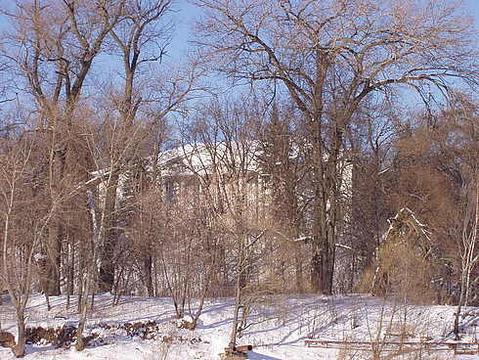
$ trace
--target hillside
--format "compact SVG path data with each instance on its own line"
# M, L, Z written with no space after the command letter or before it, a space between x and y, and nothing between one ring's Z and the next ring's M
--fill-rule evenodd
M304 340L316 338L344 341L372 341L379 338L379 347L388 340L397 341L403 334L407 341L414 341L427 336L431 341L446 339L452 327L454 306L427 306L399 305L369 296L352 295L333 297L303 296L299 297L277 297L265 299L249 318L249 326L239 341L240 344L253 344L254 350L248 354L249 359L271 360L276 359L371 359L371 350L354 350L352 346L341 343L330 349L307 347ZM233 304L232 300L218 299L207 303L198 328L193 331L178 328L174 316L174 307L168 298L123 298L118 306L111 306L114 297L104 294L96 297L86 334L98 334L90 346L81 353L71 348L55 348L52 344L40 343L27 345L26 359L215 359L227 344L231 324ZM74 303L66 310L66 297L52 297L52 311L47 311L43 296L35 295L28 305L28 327L59 327L65 324L74 324L77 317ZM479 322L479 308L471 308L466 311L469 315L463 319L464 340L474 340L474 323ZM5 297L0 310L2 329L15 332L14 312ZM421 359L454 359L453 351L426 352L422 350ZM408 359L418 358L419 350L393 358ZM13 359L9 350L0 348L0 359ZM381 354L382 359L396 352L386 349ZM479 356L462 356L463 359L479 359Z

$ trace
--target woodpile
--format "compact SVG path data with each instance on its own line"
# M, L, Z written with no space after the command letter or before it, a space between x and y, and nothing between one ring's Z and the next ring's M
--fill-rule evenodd
M0 330L0 346L3 347L10 348L14 349L13 348L16 344L14 336L10 333L9 332Z
M246 359L248 358L247 353L253 349L253 345L239 345L241 346L236 346L232 349L228 347L229 348L225 348L225 352L221 354L220 355L221 360L241 360Z
M19 358L24 356L24 352L22 350L19 346L17 346L14 336L10 333L6 331L0 330L0 346L3 347L10 348L15 357Z

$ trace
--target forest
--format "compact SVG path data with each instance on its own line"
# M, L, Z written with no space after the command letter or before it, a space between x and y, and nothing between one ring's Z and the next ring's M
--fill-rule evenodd
M10 347L16 357L28 355L29 309L31 299L42 299L48 313L59 298L76 315L75 347L78 352L88 347L87 329L97 297L110 296L112 309L128 297L168 299L175 319L188 319L186 327L194 332L212 299L231 300L230 329L223 347L235 357L240 336L249 328L248 318L267 298L305 296L319 299L360 294L417 306L448 305L456 309L448 327L457 340L461 337L461 315L479 305L479 124L479 56L474 19L465 3L453 0L193 0L187 4L170 0L1 0L0 11L0 290L14 315L16 339ZM191 21L183 12L194 11Z

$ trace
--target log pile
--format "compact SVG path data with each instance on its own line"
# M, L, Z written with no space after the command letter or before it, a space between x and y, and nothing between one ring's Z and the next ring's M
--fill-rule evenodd
M9 332L0 330L0 346L3 347L9 348L13 348L16 344L14 336L10 333Z
M221 354L220 355L221 360L243 360L248 358L247 353L253 349L253 345L239 345L241 346L236 346L232 349L228 347L229 348L225 348L225 352Z

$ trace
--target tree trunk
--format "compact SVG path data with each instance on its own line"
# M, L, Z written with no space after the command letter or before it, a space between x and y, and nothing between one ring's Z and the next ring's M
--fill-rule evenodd
M49 248L49 253L48 260L46 264L46 274L45 289L43 289L46 294L50 296L57 296L61 294L60 285L60 277L61 255L61 245L64 231L63 226L59 220L53 222L52 226L50 227Z
M235 306L233 318L232 327L230 335L230 340L228 345L229 349L233 350L236 346L237 335L238 333L239 314L239 310L241 306L241 295L242 291L241 282L241 271L237 276L236 283L236 287Z
M299 244L296 244L295 249L295 257L294 261L295 265L295 276L296 288L296 292L301 293L303 292L303 266L301 256L301 249Z
M150 255L145 255L144 258L145 281L145 285L147 289L147 292L149 297L153 297L154 295L153 281L152 270L152 256Z
M329 295L333 294L333 285L334 263L334 249L331 249L331 241L324 245L324 249L320 250L321 258L321 281L319 286L319 290L322 294Z
M76 350L81 351L85 349L86 344L83 337L83 333L85 325L87 320L88 304L88 297L90 290L91 274L87 273L88 274L83 274L82 283L82 288L83 288L81 301L79 298L80 318L78 326L76 333L77 340L76 341Z
M246 258L245 249L247 241L246 236L241 236L239 244L239 253L237 265L237 269L238 273L236 278L235 289L236 293L235 298L235 306L232 325L228 347L230 350L234 350L236 346L237 337L238 333L239 317L239 311L242 306L242 291L245 285L247 280L244 273L246 264L245 263Z
M12 350L13 350L14 355L18 358L19 357L23 357L25 354L26 336L25 332L26 328L25 323L25 317L23 311L24 310L18 310L17 308L17 330L18 332L17 343Z
M107 185L104 211L105 227L105 234L100 268L99 273L99 282L98 287L101 292L111 292L114 286L115 264L115 250L117 245L118 235L118 231L116 228L117 219L116 208L116 196L119 178L114 169L112 169L113 173L110 180Z
M49 227L49 235L47 249L47 253L50 260L48 263L46 271L46 289L43 290L50 296L57 296L61 294L60 283L61 251L62 242L65 232L63 220L58 212ZM65 175L68 146L65 142L55 143L55 138L53 138L53 147L50 160L50 176L51 200L53 204L61 194L62 190L62 181ZM54 124L55 129L58 130L55 126L59 124Z
M322 211L317 211L316 218L315 235L313 239L313 246L311 285L313 292L327 295L331 295L333 291L334 257L336 238L336 234L334 226L335 218L331 219Z
M465 285L464 276L462 273L461 277L460 286L460 294L456 312L455 315L454 321L453 332L455 335L455 339L458 340L460 339L460 332L459 325L461 312L464 299L465 290L464 283Z

